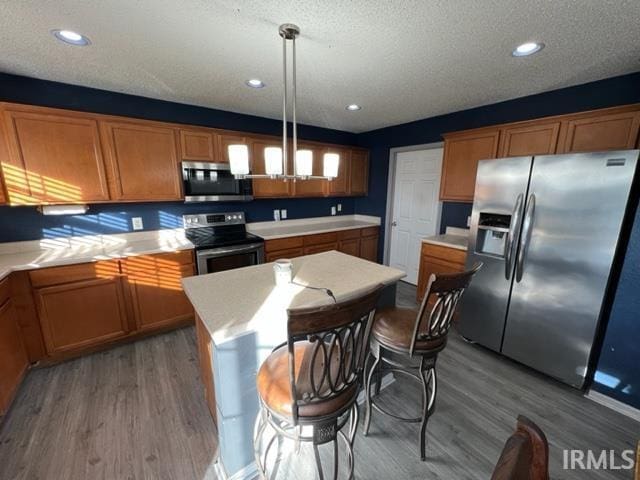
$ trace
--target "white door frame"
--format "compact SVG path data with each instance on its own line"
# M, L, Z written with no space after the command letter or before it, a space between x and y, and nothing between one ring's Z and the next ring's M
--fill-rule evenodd
M393 203L395 191L395 176L397 160L397 154L403 152L443 148L445 142L435 142L433 143L407 146L391 148L389 155L389 167L387 191L387 197L385 217L385 226L383 264L389 265L390 250L391 242L391 225L392 221L391 214L393 211ZM440 228L441 215L437 217L437 233Z

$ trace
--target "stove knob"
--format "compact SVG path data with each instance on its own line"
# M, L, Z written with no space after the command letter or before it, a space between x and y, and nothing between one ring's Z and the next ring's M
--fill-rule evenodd
M194 218L193 221L195 223L199 223L199 219L198 218Z

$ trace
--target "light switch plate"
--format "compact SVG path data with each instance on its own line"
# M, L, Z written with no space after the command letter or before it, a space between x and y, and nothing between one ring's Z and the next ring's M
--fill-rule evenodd
M337 204L337 211L340 212L342 211L342 206L339 202L339 204Z
M331 215L336 215L336 208L337 207L333 206L331 208Z
M282 220L287 219L287 210L285 209L281 209L280 212L280 217Z
M279 221L280 219L280 210L276 209L277 210L273 210L273 217L275 221Z
M145 227L143 227L143 222L141 217L133 217L132 220L132 226L133 230L141 230Z

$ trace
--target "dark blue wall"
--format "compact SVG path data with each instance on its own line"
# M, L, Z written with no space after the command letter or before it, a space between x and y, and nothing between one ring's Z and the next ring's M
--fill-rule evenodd
M640 409L640 207L636 213L613 304L592 387L595 390L636 408Z
M141 216L146 230L180 226L181 214L240 210L246 212L248 221L264 221L273 219L273 209L288 209L288 218L296 218L330 215L330 206L342 203L342 214L354 213L354 198L333 199L259 200L247 203L223 204L189 205L177 202L167 203L92 205L87 215L55 217L40 215L34 207L0 207L0 242L30 240L54 236L64 236L99 233L117 233L131 230L130 217ZM276 120L181 104L6 74L0 74L0 101L6 101L155 120L273 135L281 134L282 123ZM300 125L298 130L300 138L331 143L353 145L357 143L356 135L352 133L315 127Z

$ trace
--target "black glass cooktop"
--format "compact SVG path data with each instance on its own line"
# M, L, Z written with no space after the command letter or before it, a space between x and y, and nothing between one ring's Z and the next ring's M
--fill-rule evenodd
M196 249L213 248L225 246L240 245L255 243L261 243L265 241L257 236L246 232L244 225L237 225L232 227L228 226L223 228L217 227L210 227L194 228L186 230L186 236L194 245Z

